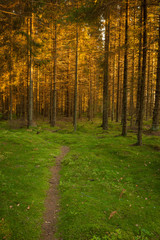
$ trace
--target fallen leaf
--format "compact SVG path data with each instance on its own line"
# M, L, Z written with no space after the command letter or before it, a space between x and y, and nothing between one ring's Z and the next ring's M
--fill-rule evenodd
M109 219L111 219L116 213L117 215L117 211L114 211L110 214Z
M126 191L124 188L121 193L119 198L122 198L123 195Z

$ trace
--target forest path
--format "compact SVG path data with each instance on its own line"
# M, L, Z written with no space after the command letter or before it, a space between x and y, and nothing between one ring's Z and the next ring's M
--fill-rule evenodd
M59 210L59 195L58 188L60 177L59 173L61 166L61 161L69 151L69 147L63 146L61 149L61 153L60 155L56 157L55 164L55 166L54 166L50 169L52 174L50 181L50 187L48 191L46 200L45 201L45 206L46 210L44 214L44 221L42 227L42 234L40 239L43 240L56 240L56 238L54 236L56 232L57 214L57 213Z

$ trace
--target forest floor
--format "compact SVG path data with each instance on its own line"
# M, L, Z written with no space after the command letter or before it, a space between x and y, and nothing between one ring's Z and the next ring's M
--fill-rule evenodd
M0 233L0 239L15 240L36 240L40 239L42 226L43 221L49 222L51 221L43 218L46 208L45 201L47 192L52 181L52 174L57 165L57 155L61 160L61 165L59 187L60 196L59 203L60 206L54 210L56 211L60 210L56 228L57 228L56 238L62 240L116 240L120 239L125 240L160 240L160 234L160 139L158 135L145 134L143 137L143 147L135 146L136 140L135 130L129 129L127 138L122 137L120 124L110 122L108 131L103 131L100 127L100 120L95 120L94 123L79 121L77 132L73 133L73 128L70 122L58 122L56 128L50 128L47 123L40 123L38 126L31 129L10 129L5 122L0 122ZM70 150L63 159L60 155L62 146L68 146ZM145 131L148 131L148 126L146 125ZM56 171L58 173L60 165Z
M50 181L49 180L50 185L45 202L45 210L43 223L42 230L42 234L41 239L44 240L55 240L55 234L57 231L56 227L57 225L57 214L59 211L59 195L58 188L60 177L59 172L61 168L61 162L65 156L69 151L69 148L65 146L64 145L61 149L61 153L57 158L56 156L55 164L56 165L51 168L51 173L52 175Z

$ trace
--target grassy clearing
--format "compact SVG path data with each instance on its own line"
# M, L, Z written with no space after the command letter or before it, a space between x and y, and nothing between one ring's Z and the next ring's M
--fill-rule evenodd
M57 132L50 128L47 124L37 128L34 128L31 132L24 129L18 130L8 130L3 127L0 131L0 159L1 178L0 199L2 206L0 211L1 221L0 225L2 230L3 236L9 236L5 239L27 240L39 238L41 224L42 220L43 206L46 190L48 188L49 168L53 163L54 156L58 154L60 146L65 145L70 146L70 151L63 161L62 165L60 186L61 196L61 210L59 218L59 233L60 239L67 240L100 240L104 239L116 240L120 239L125 240L151 239L156 240L160 239L160 189L159 185L160 175L160 141L159 137L153 136L144 136L144 144L142 147L132 146L136 141L136 136L130 131L127 138L120 136L120 128L119 124L110 125L110 130L105 132L99 127L100 123L86 123L81 122L76 133L72 133L72 127L70 123L65 124L60 122L58 123Z
M154 146L158 146L160 143L159 137L147 136L144 137L144 146L140 147L132 146L136 141L136 136L131 133L125 138L120 135L120 129L119 125L111 125L109 132L104 132L95 124L81 124L76 134L68 134L63 136L66 140L66 144L70 145L71 150L69 154L63 162L63 167L61 173L61 180L60 184L61 194L61 209L59 224L59 232L63 240L112 239L160 239L160 200L159 202L160 190L159 184L160 176L160 151L155 150Z
M38 239L41 231L42 216L44 209L44 201L49 184L48 183L49 175L50 177L49 167L53 165L55 156L59 153L59 145L56 143L50 140L47 133L37 134L37 128L27 131L26 129L14 130L9 130L4 126L0 130L0 239L15 240L25 240Z

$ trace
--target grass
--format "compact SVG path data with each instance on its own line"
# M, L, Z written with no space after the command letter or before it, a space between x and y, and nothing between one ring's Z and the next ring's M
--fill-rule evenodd
M48 183L49 175L50 177L49 167L53 165L55 156L59 153L59 145L49 139L46 133L42 136L40 136L35 129L27 131L26 129L14 130L10 130L6 128L1 128L0 131L0 204L0 239L23 240L38 239L41 231L42 216L44 209L44 201L49 184Z
M126 240L144 240L151 239L156 240L160 239L160 190L159 186L160 174L160 139L156 136L144 136L143 140L144 144L143 147L133 146L136 141L136 135L129 131L127 138L120 136L120 128L119 124L110 124L109 131L104 131L99 127L101 123L97 121L94 123L81 122L78 126L78 131L73 134L71 124L58 123L57 132L53 132L51 128L46 124L28 131L24 129L18 130L9 130L4 125L0 131L0 163L2 187L0 190L0 200L2 204L0 215L2 216L0 225L2 230L3 237L6 236L6 239L27 240L39 238L44 208L43 204L47 188L48 188L49 168L54 163L54 156L58 154L60 146L65 145L70 146L70 152L64 159L62 163L60 186L61 202L60 201L61 209L58 224L59 230L58 235L60 239L67 240L100 240L104 239L115 240L121 239ZM38 130L41 134L36 134Z

